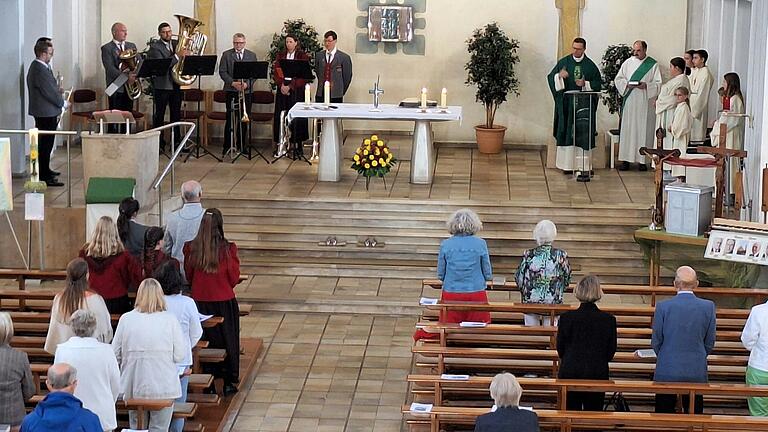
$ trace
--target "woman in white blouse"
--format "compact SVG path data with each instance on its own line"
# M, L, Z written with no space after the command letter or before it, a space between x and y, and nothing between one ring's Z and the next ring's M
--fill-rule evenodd
M746 383L750 385L768 385L768 303L764 303L753 307L747 320L741 336L742 345L750 352L746 374ZM748 397L748 404L751 416L768 416L768 398L762 397Z
M166 303L160 284L154 279L148 278L139 285L134 309L120 318L112 345L121 370L121 382L124 399L175 399L181 396L177 364L183 361L188 351L189 342L182 332L178 321L172 313L166 311ZM149 431L168 431L173 412L173 406L155 411L149 411ZM136 429L138 417L136 411L129 411L130 428Z
M727 149L743 150L744 123L744 118L730 115L725 115L726 113L737 114L744 114L745 110L744 97L740 88L740 79L738 74L733 72L724 74L722 87L723 93L723 112L714 124L710 134L712 146L718 147L721 134L721 125L726 125L726 137L725 141ZM732 157L730 161L730 177L732 180L739 168L739 158ZM733 193L733 180L730 183L730 193Z
M89 290L88 285L88 264L81 258L76 258L69 262L67 266L66 286L63 292L55 295L52 306L50 322L44 348L49 354L55 354L57 345L68 340L74 335L69 321L72 314L79 309L84 309L93 312L96 318L96 326L93 336L99 342L108 343L112 340L113 334L110 314L102 297L98 294Z
M159 266L152 276L161 284L164 293L168 311L175 315L179 322L182 333L189 340L189 347L186 351L184 360L178 363L179 371L184 370L184 374L180 376L181 396L175 401L180 402L186 402L190 368L192 364L192 350L203 335L199 312L193 299L182 294L184 282L176 263L172 261L167 261ZM170 432L183 432L184 418L172 419Z

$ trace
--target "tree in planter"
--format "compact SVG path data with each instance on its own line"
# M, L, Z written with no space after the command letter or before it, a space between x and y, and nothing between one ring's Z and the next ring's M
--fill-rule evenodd
M515 74L515 65L520 61L516 51L519 47L519 41L508 37L495 21L475 30L470 38L466 41L470 59L465 66L468 73L466 84L477 86L476 101L484 104L486 111L486 119L485 128L493 128L495 115L499 105L507 100L507 95L512 92L519 96L518 86L519 82Z
M316 29L312 26L308 24L302 19L290 20L285 21L280 34L274 32L268 56L270 64L274 63L278 53L285 50L285 37L290 34L295 36L298 40L300 49L308 54L310 58L310 64L314 70L314 53L322 49L319 39L319 35ZM276 89L273 78L271 84L273 90Z
M610 45L606 50L604 54L600 65L603 83L607 83L606 90L602 96L603 104L608 107L610 114L621 113L622 97L615 85L614 80L620 69L623 62L632 56L632 49L628 46L624 44L619 45Z

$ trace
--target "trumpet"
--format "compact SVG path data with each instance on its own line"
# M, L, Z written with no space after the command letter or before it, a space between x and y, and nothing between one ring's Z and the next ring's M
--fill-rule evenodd
M237 105L240 116L240 121L243 123L248 123L251 121L245 108L245 91L242 87L238 94L238 101ZM242 79L241 82L242 85Z
M120 52L118 56L120 60L119 68L128 72L129 73L137 72L141 58L141 57L135 48L130 48ZM139 98L142 93L141 83L138 78L131 82L126 82L125 87L126 87L126 91L130 98L134 100Z

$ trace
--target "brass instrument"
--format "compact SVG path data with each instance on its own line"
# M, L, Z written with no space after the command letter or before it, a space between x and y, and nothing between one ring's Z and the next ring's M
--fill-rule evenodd
M120 60L119 68L130 73L137 72L141 57L135 48L130 48L119 52L118 56ZM125 85L126 91L129 97L134 100L139 98L142 93L141 83L137 77L133 82L126 82Z
M279 136L279 140L278 147L276 153L276 157L281 157L287 153L289 147L290 137L290 132L289 123L286 115L286 111L284 109L280 114L279 124L280 124Z
M241 115L239 120L243 123L249 123L250 119L247 111L245 108L245 91L242 87L238 94L238 105L237 105ZM242 85L242 79L241 82Z
M186 49L192 55L202 55L207 42L208 37L197 29L204 24L202 22L193 18L176 14L175 16L179 22L179 29L176 50L175 52L180 60L172 67L171 75L174 81L181 86L190 85L195 81L197 77L193 75L182 75L184 63L184 57L183 53Z

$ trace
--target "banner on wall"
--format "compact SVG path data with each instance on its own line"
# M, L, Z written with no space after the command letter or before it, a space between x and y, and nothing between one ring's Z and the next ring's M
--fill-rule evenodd
M11 151L10 138L0 138L0 212L13 210L12 180L11 159Z

